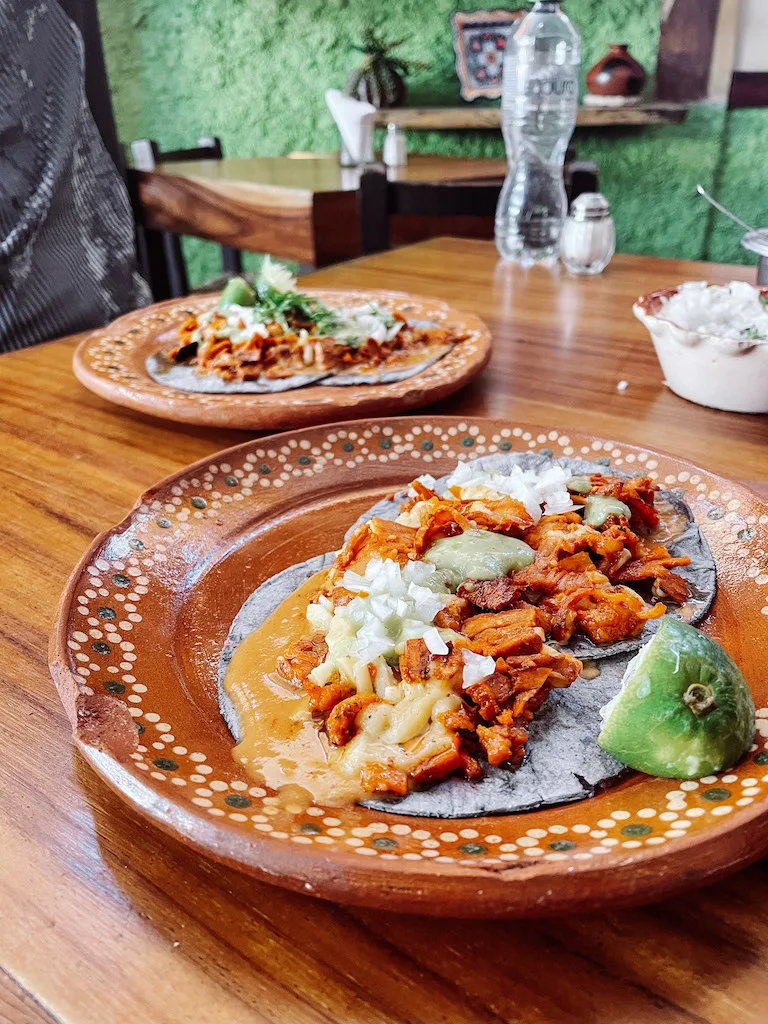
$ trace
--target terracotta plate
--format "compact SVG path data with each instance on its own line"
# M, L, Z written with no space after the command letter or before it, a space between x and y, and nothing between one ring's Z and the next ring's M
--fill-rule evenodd
M632 446L497 420L414 417L319 427L251 441L187 468L150 490L123 522L96 540L72 576L62 600L51 648L51 669L84 757L136 809L200 851L275 883L344 902L442 915L519 916L559 913L652 900L713 878L762 856L768 849L768 683L765 673L768 569L768 509L747 490L672 457ZM367 506L424 471L438 475L458 459L498 451L546 449L559 454L600 456L614 467L648 473L665 485L682 487L718 561L720 590L705 629L719 638L744 670L759 709L757 740L744 762L726 774L683 783L635 775L599 796L571 805L518 815L445 821L402 817L362 809L281 808L273 795L253 783L231 756L232 740L219 714L215 698L217 661L231 622L247 595L263 580L295 562L339 546L345 530Z
M186 392L160 384L148 374L145 364L148 356L170 345L175 329L190 312L199 313L212 306L216 294L190 296L161 303L129 313L107 327L93 332L78 346L73 359L73 372L86 387L109 401L162 418L201 425L258 430L293 428L347 418L402 412L437 401L457 391L481 370L490 357L491 339L489 330L477 316L452 309L440 300L390 291L306 290L324 303L341 307L376 301L387 307L395 304L412 318L430 320L468 337L432 366L404 381L383 385L325 386L319 384L275 394L209 394Z

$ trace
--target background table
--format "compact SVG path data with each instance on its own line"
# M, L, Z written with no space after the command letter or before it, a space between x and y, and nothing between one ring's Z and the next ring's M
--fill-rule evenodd
M360 244L357 199L361 169L340 167L338 154L298 154L293 157L230 158L159 165L155 171L138 172L138 192L147 226L200 237L245 250L270 252L273 256L319 267L360 255ZM387 172L392 179L414 182L502 179L506 172L506 161L422 155L410 155L407 166ZM423 223L401 223L402 218L393 218L393 239L395 243L428 236ZM471 228L484 228L484 218L461 218L461 234L477 234Z
M398 916L331 905L265 885L199 857L137 818L83 763L71 746L69 727L46 669L46 644L57 598L73 565L93 536L121 518L144 488L181 465L242 439L237 433L179 427L113 407L82 389L70 373L73 338L0 358L0 439L3 506L0 614L0 1020L30 1024L273 1022L280 1024L530 1024L758 1024L766 1019L768 1000L768 878L764 862L705 890L644 909L540 922L460 922ZM604 275L593 280L499 266L492 245L444 239L316 273L312 284L401 288L436 295L486 318L496 338L493 360L476 382L434 411L499 416L660 447L732 476L768 480L768 418L721 413L688 404L664 389L647 334L631 315L631 301L643 291L692 278L750 277L749 270L619 256Z

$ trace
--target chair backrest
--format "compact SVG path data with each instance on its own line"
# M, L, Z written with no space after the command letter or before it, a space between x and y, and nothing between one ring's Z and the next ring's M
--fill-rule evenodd
M499 179L445 182L423 182L389 181L382 169L370 168L362 173L360 181L359 210L361 248L363 255L387 250L390 246L390 217L395 215L456 218L465 217L494 218L503 180ZM584 192L598 190L598 168L593 162L570 160L564 167L564 181L569 204L578 195Z
M394 215L442 217L456 217L469 216L490 217L494 215L502 183L502 179L450 182L420 182L388 181L386 174L374 169L363 171L360 181L359 204L362 253L367 254L390 248L389 218Z
M197 146L189 149L180 149L161 152L156 142L151 139L139 139L131 143L131 151L134 168L141 171L153 171L158 164L189 161L221 159L224 155L219 137L209 136L202 136L197 141Z
M155 299L183 296L189 293L188 278L179 237L171 232L150 230L143 226L137 172L153 172L157 165L190 161L223 159L223 151L220 139L214 136L200 136L194 148L162 151L153 139L139 139L131 143L132 169L128 174L129 189L137 223L137 246L141 270L151 286ZM242 255L236 248L220 245L223 272L227 275L242 273Z

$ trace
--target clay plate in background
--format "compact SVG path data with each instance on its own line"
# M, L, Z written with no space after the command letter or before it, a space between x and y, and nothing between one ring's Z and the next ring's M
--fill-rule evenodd
M170 300L131 312L85 338L73 356L73 371L82 384L108 401L161 418L200 425L255 430L278 430L348 418L403 412L443 399L465 385L484 367L490 357L491 335L484 322L472 314L454 310L440 300L397 292L376 290L357 291L306 289L308 294L327 304L344 308L375 300L387 308L395 305L410 318L428 320L468 337L437 362L420 373L397 383L373 385L329 386L318 384L274 394L210 394L187 392L158 383L148 374L145 363L148 356L172 345L176 329L190 312L199 313L211 307L218 295L212 293Z
M651 901L722 875L768 852L768 680L765 675L768 571L768 509L748 490L670 456L615 442L498 420L416 417L337 424L253 440L182 470L147 492L123 522L96 540L77 568L62 598L51 646L51 669L82 754L114 789L144 815L204 853L282 886L343 902L444 916L532 916L592 910ZM638 774L591 800L525 814L445 821L388 814L360 808L281 807L273 795L254 783L231 757L233 741L217 709L216 682L219 655L233 618L251 590L284 567L339 545L346 529L365 508L422 472L440 475L457 459L498 451L541 450L603 459L616 468L650 474L664 486L681 488L719 563L718 595L704 629L722 642L744 671L758 707L758 736L745 761L731 771L693 783L656 779Z

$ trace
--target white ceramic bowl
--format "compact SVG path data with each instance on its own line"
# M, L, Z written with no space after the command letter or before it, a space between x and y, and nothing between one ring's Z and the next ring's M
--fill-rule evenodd
M751 413L768 413L768 341L737 340L688 329L657 315L663 302L677 292L677 288L668 288L640 297L633 306L633 312L649 331L667 384L677 395L696 403L723 410ZM768 288L761 288L762 294L768 297Z

